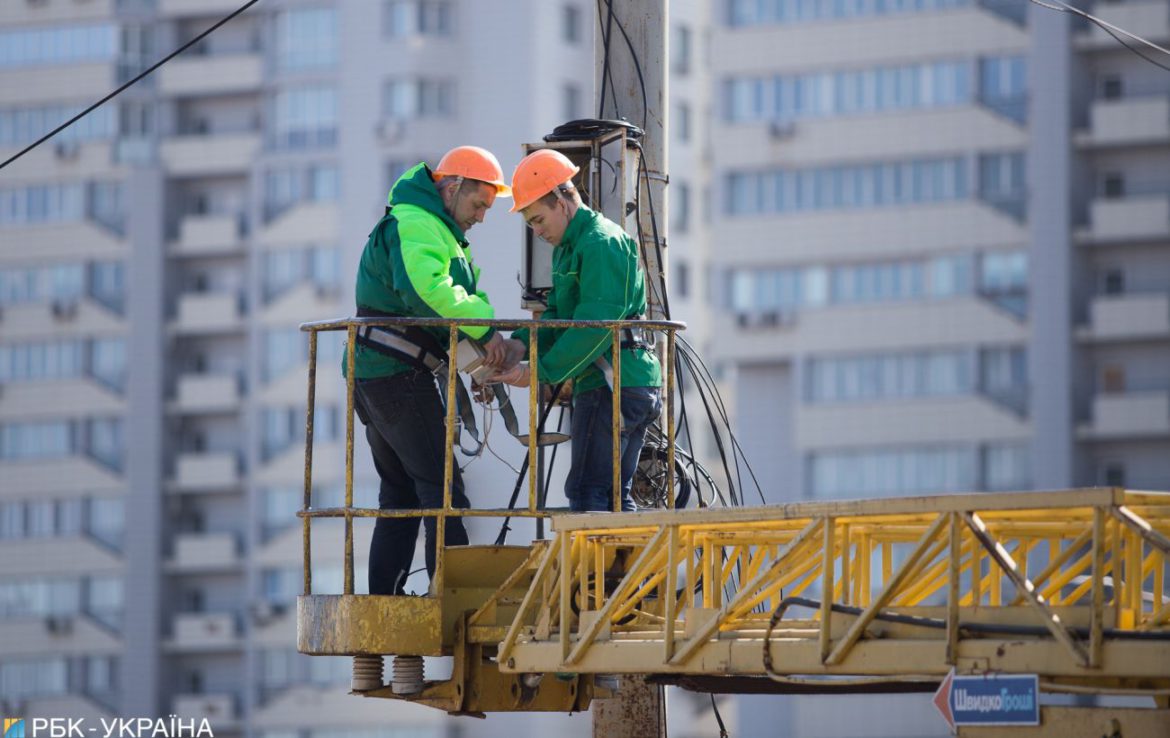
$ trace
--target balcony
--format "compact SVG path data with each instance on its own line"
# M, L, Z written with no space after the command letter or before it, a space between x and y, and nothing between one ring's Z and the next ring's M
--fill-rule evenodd
M240 645L235 616L229 613L183 613L175 616L172 624L173 636L168 645L171 650L180 651L204 651L232 649Z
M1170 338L1170 294L1159 293L1096 296L1090 303L1090 323L1078 331L1080 337L1090 340L1115 340L1159 338Z
M186 374L178 378L173 409L178 412L187 414L231 413L239 410L240 384L236 374Z
M1100 394L1093 397L1091 422L1080 427L1079 433L1082 438L1097 439L1111 439L1170 435L1170 391L1158 390Z
M1090 227L1077 231L1075 237L1079 242L1088 244L1104 242L1145 240L1170 238L1170 194L1150 194L1113 198L1096 199L1090 205Z
M167 569L173 572L183 572L187 573L232 570L240 565L240 555L237 537L231 533L182 533L174 537L174 552L167 564Z
M194 215L185 217L180 222L178 238L171 243L171 253L180 256L209 256L230 255L239 253L243 247L242 238L243 230L240 215Z
M243 53L205 56L178 57L158 70L158 89L164 96L184 96L217 95L256 91L260 88L263 78L262 56L258 53ZM213 4L190 0L190 4L197 4L203 8Z
M177 306L176 317L172 325L173 331L183 334L207 334L239 332L244 330L240 303L240 299L235 293L209 293L191 293L180 295Z
M238 0L158 0L158 11L161 16L171 18L177 17L224 16L236 10L239 6Z
M211 134L171 137L161 143L160 156L167 174L180 177L215 176L241 174L247 171L260 148L261 139L258 133L239 133Z
M1170 140L1170 98L1163 96L1152 96L1112 100L1098 100L1093 102L1090 113L1090 130L1077 136L1077 143L1088 146L1118 146L1151 143L1164 143Z
M233 696L226 694L177 694L172 704L172 710L176 717L186 720L194 720L199 721L206 718L213 732L234 727L238 720Z
M226 452L213 453L205 452L187 452L179 454L176 460L175 475L171 486L176 491L183 492L194 491L233 490L240 484L241 476L238 458L234 453Z
M1115 26L1133 31L1148 40L1156 42L1170 38L1170 5L1163 0L1147 0L1143 2L1129 1L1123 3L1105 2L1095 2L1090 10L1097 18ZM1077 46L1084 48L1103 48L1114 49L1118 47L1117 41L1103 29L1092 23L1077 41Z

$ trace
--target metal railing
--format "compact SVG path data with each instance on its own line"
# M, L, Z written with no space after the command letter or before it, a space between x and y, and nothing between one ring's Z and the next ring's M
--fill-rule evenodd
M311 558L311 521L315 518L343 518L345 522L343 595L354 595L353 518L437 518L435 569L430 591L443 591L445 527L447 517L514 517L547 518L551 512L538 506L537 458L539 393L538 329L595 328L610 332L613 377L612 396L612 455L614 512L621 511L621 333L633 328L665 334L664 379L664 415L666 419L667 466L667 508L674 508L675 461L674 386L675 332L686 329L683 323L671 321L628 320L458 320L439 318L394 318L378 317L309 322L299 328L309 334L309 357L306 417L303 509L297 513L303 521L303 594L312 595ZM405 509L355 508L353 502L355 347L358 331L367 327L442 328L448 331L447 352L451 369L458 366L457 354L461 327L491 327L497 329L530 328L527 358L530 366L528 455L529 481L528 506L521 508L452 508L458 371L449 371L445 389L445 445L442 508ZM346 352L345 490L344 507L312 509L312 472L318 333L345 330L347 335Z

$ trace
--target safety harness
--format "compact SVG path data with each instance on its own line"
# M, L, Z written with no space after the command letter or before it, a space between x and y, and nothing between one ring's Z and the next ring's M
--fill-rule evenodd
M403 362L416 369L432 373L445 388L449 380L450 361L445 347L432 334L417 326L362 326L357 333L357 343ZM473 439L474 449L463 446L461 431L456 433L460 450L465 456L478 456L485 442L480 437L469 394L461 378L456 378L456 410L459 426ZM524 445L528 445L528 434L520 431L515 409L505 388L501 383L488 385L497 402L501 418L508 433ZM458 353L462 369L466 370L485 354L477 341L465 337L459 342ZM538 437L538 446L564 442L569 439L568 434L544 433ZM364 306L358 306L357 317L400 317ZM446 402L445 394L441 393L442 399Z

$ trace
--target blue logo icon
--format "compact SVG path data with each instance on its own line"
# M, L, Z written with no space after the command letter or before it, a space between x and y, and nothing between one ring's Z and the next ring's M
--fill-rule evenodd
M26 738L25 727L25 720L22 718L4 718L3 723L3 738Z

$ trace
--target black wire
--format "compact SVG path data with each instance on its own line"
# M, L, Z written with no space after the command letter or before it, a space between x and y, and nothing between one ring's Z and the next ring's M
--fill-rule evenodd
M597 0L599 29L602 36L603 46L602 87L599 102L598 118L604 118L605 96L608 81L609 83L610 93L613 100L614 116L620 116L616 95L616 86L612 82L612 75L610 67L610 41L612 37L612 23L614 15L612 5L609 6L606 28L601 26L601 0Z
M729 734L722 718L716 702L714 693L710 693L711 703L718 726L720 734L720 738L729 738Z
M1058 6L1037 0L1029 0L1034 4L1057 12L1074 14L1084 18L1098 26L1126 48L1150 63L1166 71L1170 71L1170 67L1164 65L1145 54L1136 47L1132 46L1120 37L1111 29L1096 17L1076 7L1063 2ZM1141 37L1126 31L1133 38L1165 54L1166 50Z
M1170 67L1159 62L1147 55L1137 47L1131 45L1121 37L1114 33L1111 29L1092 18L1089 19L1111 36L1123 46L1152 64L1166 71L1170 71Z
M70 126L148 75L179 54L209 35L223 25L255 4L258 0L250 0L229 15L223 18L212 26L104 97L2 163L0 169L4 168Z
M733 451L743 458L743 462L756 488L762 503L767 504L762 492L762 488L732 428L729 414L716 385L715 380L709 369L691 344L682 338L682 343L684 350L690 353L699 364L709 379L712 391L722 418L726 427L733 446Z
M562 444L555 444L551 452L541 497L538 501L538 509L544 509L546 504L547 496L551 482L556 459L557 451ZM562 404L559 415L556 432L561 433L565 414L565 409Z
M648 121L648 113L649 109L645 83L641 68L640 61L634 46L621 21L615 15L614 19L617 25L619 31L622 35L630 52L631 56L640 85L643 108L642 128L646 129ZM612 0L603 0L606 4L612 13Z
M553 407L557 404L556 400L565 382L561 381L553 387L551 399L547 406L543 408L536 428L530 429L529 433L535 433L539 436L543 430L545 422ZM515 507L524 478L529 468L529 454L525 454L508 506L509 511ZM495 543L498 546L503 545L510 529L510 516L505 518Z

